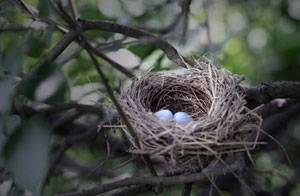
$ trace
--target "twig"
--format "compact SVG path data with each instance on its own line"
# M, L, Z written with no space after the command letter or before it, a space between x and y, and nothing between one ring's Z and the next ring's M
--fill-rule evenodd
M166 41L145 31L128 26L115 23L114 22L104 21L86 20L78 19L78 21L81 25L84 31L85 30L100 30L118 33L131 37L138 39L146 39L144 38L150 39L152 44L164 51L164 52L169 59L175 63L181 66L186 68L186 62L192 66L194 65L194 62L180 55L176 49Z
M183 28L181 38L181 40L183 43L186 38L186 35L188 27L189 22L189 18L188 16L190 11L190 7L192 0L182 0L180 1L179 2L179 3L181 6L182 11L181 12L183 16Z
M103 132L106 144L107 152L105 160L100 163L94 168L89 173L87 176L89 178L98 170L109 160L110 156L110 145L108 137L105 131ZM100 131L103 127L102 125L101 128L99 129Z
M101 104L94 105L90 105L80 104L76 102L70 102L65 104L53 105L52 107L44 109L39 110L38 112L41 113L48 115L54 113L64 112L71 109L75 109L80 112L90 113L94 113L99 115L99 117L103 117L104 113L105 115L105 110Z
M78 21L77 20L79 17L79 15L77 7L74 1L75 0L69 0L69 4L71 5L71 9L74 20L74 21Z
M135 131L127 117L125 113L121 107L119 103L115 97L113 93L113 91L109 85L107 80L103 72L102 71L98 62L91 51L88 50L88 52L100 77L106 89L108 94L113 102L117 110L124 122L129 132L134 139L136 144L138 147L140 146L138 138ZM150 161L149 157L145 155L143 155L145 162L150 171L153 176L157 176L157 174L155 170Z
M64 152L73 145L73 144L91 137L97 133L94 128L90 131L88 131L83 133L79 135L76 135L71 137L67 137L64 142L63 142L55 155L47 172L44 184L43 183L43 187L48 183L50 178L58 164L60 162L64 155Z
M133 71L130 70L113 60L107 56L99 50L94 47L88 43L86 43L83 47L87 49L89 49L95 54L103 59L109 63L116 69L130 78L132 78L136 76Z
M207 38L209 49L209 53L212 55L214 55L215 52L213 44L211 39L210 24L209 18L210 20L209 13L210 2L211 3L209 0L206 0L204 3L205 6L206 4L205 8L206 6L206 14L207 14L205 22L206 30Z
M102 194L98 196L134 196L139 195L146 192L151 191L152 187L151 185L135 185L133 186L124 188L120 190L114 192L110 194Z
M70 31L63 36L63 37L51 50L34 68L32 71L27 74L28 76L33 74L34 73L44 64L48 62L50 62L56 59L67 47L77 36L79 34L75 31L71 30Z
M213 168L207 169L206 173L204 175L204 172L192 174L176 176L167 177L161 176L153 176L137 177L129 178L110 183L105 184L97 187L86 190L83 190L79 192L70 193L62 194L57 194L54 196L90 196L99 194L113 190L118 188L131 186L134 185L157 185L172 186L185 183L189 183L201 180L202 179L208 175L213 175L211 174L217 175L224 174L235 170L239 167L238 164L239 164L236 160L232 165L228 166L230 170L222 168L224 167Z

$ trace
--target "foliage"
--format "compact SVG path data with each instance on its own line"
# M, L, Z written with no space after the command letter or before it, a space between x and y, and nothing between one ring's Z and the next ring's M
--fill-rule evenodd
M44 62L42 61L55 45L61 42L64 35L63 29L74 28L72 9L70 2L65 0L21 1L0 1L0 128L0 182L5 181L14 182L8 189L0 185L0 192L5 189L4 194L18 195L26 190L37 195L43 191L44 195L75 191L122 178L148 173L141 159L136 159L133 163L115 171L111 169L131 158L126 149L128 144L121 131L107 129L95 135L98 125L107 124L111 121L115 122L113 118L114 113L100 104L111 104L104 84L100 79L87 51L83 49L84 43L79 39L75 40L54 60ZM191 57L204 55L234 73L246 76L245 84L254 85L264 82L287 80L298 81L300 76L300 27L299 0L281 1L245 1L241 2L232 0L192 1L189 9L185 10L182 1L166 0L162 1L154 0L101 0L81 1L74 1L78 9L79 16L83 19L104 20L143 29L165 39L186 57ZM179 66L170 61L163 52L146 39L137 40L130 37L108 31L84 31L86 40L108 57L138 75L148 71L180 70ZM293 168L284 160L284 156L277 144L259 148L254 156L257 167L262 173L249 174L248 178L253 179L249 183L257 189L257 194L281 190L292 182L291 190L285 192L295 196L300 190L299 180L293 178L299 175L299 166ZM300 142L299 135L299 101L289 107L282 107L282 113L274 113L265 120L264 129L279 140L284 145L295 164L300 162L298 155ZM118 93L132 81L125 74L114 68L104 58L96 57L111 87ZM224 195L230 195L234 189L222 186L221 182L215 181ZM164 191L164 195L178 194L180 186ZM87 177L97 163L104 161L99 171ZM193 195L208 193L199 186L193 189ZM184 19L183 10L187 11L188 20ZM198 184L208 187L207 181ZM273 144L271 139L262 138ZM108 138L110 148L104 138ZM60 15L70 16L65 18Z

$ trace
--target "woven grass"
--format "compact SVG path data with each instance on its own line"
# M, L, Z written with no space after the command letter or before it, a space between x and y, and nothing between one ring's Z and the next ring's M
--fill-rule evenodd
M245 106L245 102L242 95L237 91L236 87L241 80L240 76L234 75L222 68L218 68L207 60L197 61L199 68L189 68L182 74L178 74L166 72L152 73L147 73L134 79L130 87L123 92L119 100L122 107L127 115L137 134L138 147L135 140L128 132L125 127L124 130L129 139L131 146L129 152L136 154L146 154L152 157L162 156L166 159L168 164L175 167L183 167L196 164L201 160L202 164L208 163L216 157L222 157L237 152L244 151L248 151L255 148L262 120L259 116ZM161 109L168 109L175 113L181 111L188 113L193 118L193 122L186 125L170 121L163 121L154 116L153 113Z

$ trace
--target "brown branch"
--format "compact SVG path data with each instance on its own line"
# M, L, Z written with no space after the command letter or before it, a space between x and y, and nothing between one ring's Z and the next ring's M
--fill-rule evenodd
M200 173L196 173L192 174L176 176L167 177L161 176L154 176L134 177L121 180L115 182L109 183L93 188L87 190L83 190L79 192L70 193L62 194L57 194L54 196L90 196L99 194L113 190L118 188L131 186L134 185L162 185L167 187L185 183L191 183L197 181L198 181L204 178L208 175L219 175L234 171L239 168L239 163L240 162L236 161L226 169L221 166L220 167L207 169L207 170Z
M183 26L182 31L181 40L183 43L186 38L186 34L188 29L189 21L189 17L188 17L190 10L190 6L192 2L192 0L180 0L179 3L181 7L182 11L181 11L183 18Z
M132 78L136 76L134 72L118 63L107 56L99 50L91 45L87 42L86 43L83 47L90 50L95 54L100 57L104 60L111 64L114 68L118 70L122 73L126 75L127 77Z
M118 33L131 37L138 39L150 39L152 44L164 51L164 52L169 59L175 63L183 67L187 67L186 66L185 62L193 66L194 62L180 55L176 49L166 41L145 31L132 27L107 21L103 21L87 20L78 19L78 21L84 30L99 30Z
M64 103L66 104L53 105L52 107L44 109L38 110L39 113L42 113L47 115L55 113L64 112L71 109L75 109L79 112L84 113L93 113L98 115L103 118L104 114L105 116L105 111L104 107L100 104L94 105L88 105L82 104L75 102Z
M288 108L288 107L293 106L299 103L300 103L300 100L296 99L275 99L256 110L257 115L258 114L264 119L283 111Z
M77 20L79 17L79 15L77 7L74 1L75 0L69 0L69 3L71 7L72 15L74 19L74 21L78 21Z
M98 62L91 51L87 50L100 77L107 91L107 92L115 106L117 110L125 124L130 134L133 138L137 146L139 147L140 143L139 145L138 137L133 127L130 122L125 113L121 107L119 103L115 97L113 91L108 83L108 81L102 71ZM145 162L150 171L153 176L157 176L157 174L154 168L151 163L149 158L147 155L143 155Z
M246 99L250 102L255 102L253 103L260 104L267 103L274 99L279 98L291 98L300 99L300 82L296 81L284 81L280 82L276 82L262 83L256 86L252 87L240 87L241 91L246 95Z
M30 75L34 73L44 64L48 62L51 62L55 60L67 47L77 36L79 34L75 31L71 30L63 36L63 37L50 51L35 67L30 73L27 73Z
M151 191L152 187L151 185L135 185L133 186L127 187L120 190L114 192L110 194L100 195L103 196L134 196L139 195L146 192Z

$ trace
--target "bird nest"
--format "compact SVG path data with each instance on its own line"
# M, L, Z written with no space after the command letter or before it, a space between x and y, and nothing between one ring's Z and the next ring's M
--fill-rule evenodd
M147 73L134 79L130 87L123 92L119 100L121 106L125 112L136 133L134 137L125 127L124 130L131 144L129 151L134 154L146 154L152 157L163 156L169 165L177 167L184 167L196 164L207 164L218 156L219 158L233 153L243 151L248 151L255 148L262 120L259 116L245 106L245 101L242 96L237 90L237 84L241 81L241 77L233 74L222 68L218 68L207 60L197 61L197 67L188 67L184 73L179 74L167 72L151 73ZM189 114L194 120L187 124L176 123L173 119L169 121L161 120L153 114L162 109L167 109L175 113L180 111Z

